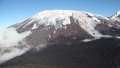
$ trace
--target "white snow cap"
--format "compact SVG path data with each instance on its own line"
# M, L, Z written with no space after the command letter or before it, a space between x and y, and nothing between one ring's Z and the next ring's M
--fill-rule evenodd
M117 13L116 11L116 15L115 13L111 18L114 22L117 21L119 21L120 23L120 11L118 11ZM119 28L120 26L120 25L116 23L118 26Z
M117 18L119 17L116 17L120 15L120 11L116 12L116 14L111 17L113 18Z
M91 35L95 37L100 37L101 35L98 31L93 28L96 26L96 25L101 23L100 20L95 16L101 16L99 15L93 14L88 12L82 11L68 10L46 10L41 12L40 12L35 15L31 17L31 21L28 22L24 27L30 24L34 23L34 25L31 29L35 29L36 28L40 25L49 26L54 26L55 28L56 29L63 28L63 25L71 24L71 22L70 18L73 18L74 22L75 21L74 23L76 23ZM103 15L102 18L105 18ZM35 25L34 21L35 22L37 23ZM79 23L76 22L77 20Z
M75 19L73 20L77 20L84 17L87 17L87 15L92 16L94 16L94 14L83 11L68 10L47 10L40 12L30 18L33 19L28 23L24 26L26 26L34 22L38 22L36 23L39 27L39 25L50 26L51 25L56 27L57 28L61 28L61 24L64 25L71 24L70 20L70 16L71 16ZM99 22L97 19L95 20Z
M120 15L120 11L119 11L116 13Z

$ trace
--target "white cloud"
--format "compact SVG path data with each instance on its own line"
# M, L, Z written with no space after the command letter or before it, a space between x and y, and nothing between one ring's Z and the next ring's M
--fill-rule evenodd
M29 46L25 44L26 43L21 40L30 34L30 32L26 32L19 34L21 33L16 33L18 32L14 29L16 28L3 28L1 29L0 30L0 64L9 60L17 56L20 56L21 55L30 49L30 47ZM23 43L23 45L19 45L18 42L19 42L22 41ZM19 47L21 46L25 47L23 48Z

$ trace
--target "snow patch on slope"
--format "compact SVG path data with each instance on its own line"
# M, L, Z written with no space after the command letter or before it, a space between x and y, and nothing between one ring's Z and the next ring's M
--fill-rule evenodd
M32 28L31 27L32 30L37 28L37 26L35 22Z

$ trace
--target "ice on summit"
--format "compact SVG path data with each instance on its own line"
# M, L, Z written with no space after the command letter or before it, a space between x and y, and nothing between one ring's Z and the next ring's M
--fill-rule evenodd
M83 11L67 10L46 10L41 12L40 12L35 15L29 18L31 18L31 19L24 27L28 26L26 25L34 24L32 28L30 29L34 29L39 27L39 25L49 26L53 26L56 28L54 29L65 28L65 29L68 27L63 27L67 25L67 24L71 24L71 19L72 17L75 22L73 23L76 23L88 33L92 36L95 37L101 37L102 35L103 34L99 34L101 33L95 29L94 29L97 24L102 24L101 20L98 20L100 19L98 18L103 19L107 21L111 21L109 20L111 19L104 16L99 15L90 13L88 12ZM117 15L120 14L120 10L118 13L117 11ZM111 25L112 27L111 23L108 23L110 27ZM114 24L113 22L112 24Z

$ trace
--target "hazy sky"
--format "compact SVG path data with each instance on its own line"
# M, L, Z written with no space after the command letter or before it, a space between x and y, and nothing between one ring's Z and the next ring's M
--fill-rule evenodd
M65 10L72 10L85 11L90 12L96 14L98 14L106 16L110 16L118 11L120 11L120 0L0 0L0 28L5 27L7 27L13 24L20 22L37 13L45 10L54 10L58 9Z

